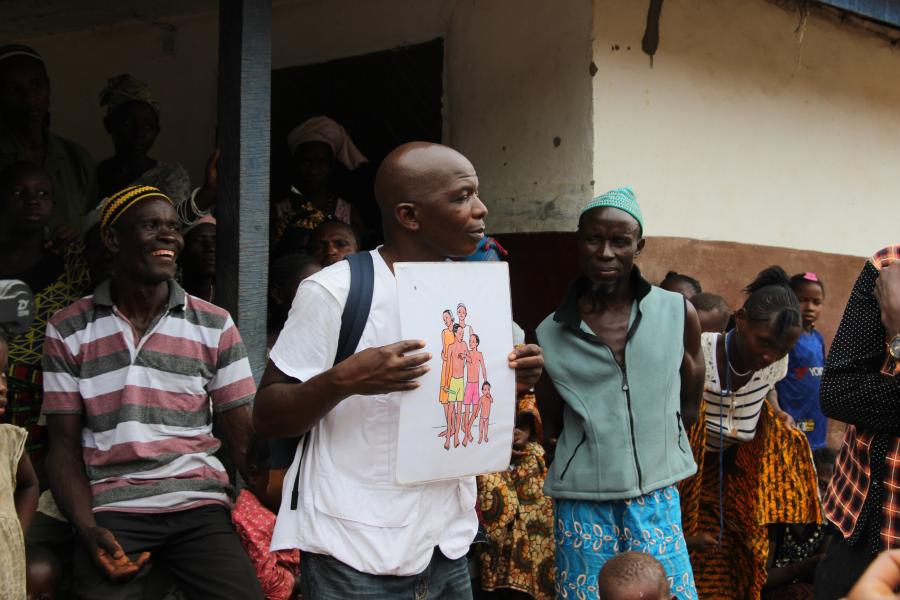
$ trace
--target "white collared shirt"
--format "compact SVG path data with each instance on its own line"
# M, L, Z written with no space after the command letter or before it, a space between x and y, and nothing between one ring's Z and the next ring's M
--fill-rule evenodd
M300 492L297 510L289 508L300 456L299 449L284 479L283 494L272 542L272 550L291 548L329 555L359 571L379 575L414 575L426 569L436 545L447 558L455 559L465 555L477 529L475 477L413 485L396 484L397 442L400 393L368 396L351 396L341 402L312 429L309 446L300 469ZM350 288L349 263L342 260L305 280L299 288L285 326L271 352L270 359L284 373L303 382L331 368L336 353L342 313ZM395 278L377 250L372 253L375 275L372 305L357 351L401 341L400 318Z

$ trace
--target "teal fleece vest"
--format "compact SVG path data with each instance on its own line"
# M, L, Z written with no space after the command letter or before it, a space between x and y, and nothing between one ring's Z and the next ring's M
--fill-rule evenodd
M545 482L545 491L550 497L597 501L620 500L636 497L677 482L696 473L696 467L680 413L681 366L683 355L685 301L681 295L650 286L635 267L631 280L637 292L637 299L633 305L625 351L625 369L619 366L608 346L599 341L582 322L578 312L577 299L586 288L587 281L582 279L573 284L563 305L538 326L537 336L544 353L545 369L565 403L563 425L552 464Z

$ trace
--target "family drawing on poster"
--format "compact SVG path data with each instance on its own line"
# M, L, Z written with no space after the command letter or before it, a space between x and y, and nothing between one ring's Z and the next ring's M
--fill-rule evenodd
M440 386L438 398L444 412L445 429L438 435L445 438L444 449L449 451L452 440L453 448L459 447L460 442L464 448L475 441L472 432L473 423L478 419L478 444L488 443L490 410L492 402L491 390L483 355L479 350L480 339L471 326L466 324L467 310L466 305L459 303L456 310L458 322L454 321L453 313L448 309L443 311L442 317L445 327L441 334L442 341Z

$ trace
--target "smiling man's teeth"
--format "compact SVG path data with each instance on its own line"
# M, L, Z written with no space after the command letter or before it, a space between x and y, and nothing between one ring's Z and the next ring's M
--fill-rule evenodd
M168 250L158 250L151 253L154 256L159 256L174 257L175 254L174 251Z

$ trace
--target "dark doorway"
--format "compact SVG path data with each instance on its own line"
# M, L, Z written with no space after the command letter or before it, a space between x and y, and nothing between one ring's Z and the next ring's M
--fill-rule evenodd
M442 137L442 96L443 40L439 38L429 42L321 63L274 70L272 76L272 130L272 199L277 200L284 196L289 187L289 154L286 138L288 132L308 118L318 115L328 116L342 124L353 141L371 162L352 173L345 173L342 196L361 212L368 223L381 223L372 193L374 174L386 154L402 143L417 140L440 142ZM363 242L369 247L379 242L378 235L371 235Z

